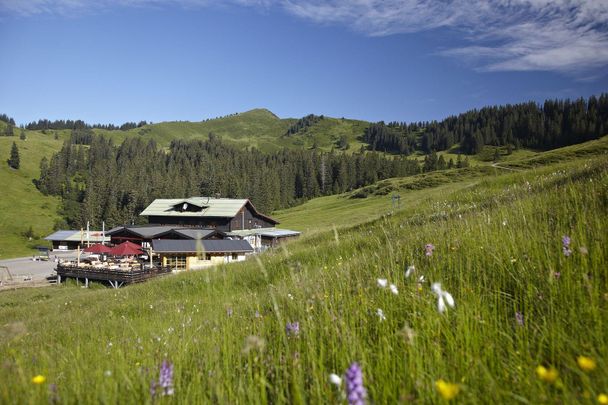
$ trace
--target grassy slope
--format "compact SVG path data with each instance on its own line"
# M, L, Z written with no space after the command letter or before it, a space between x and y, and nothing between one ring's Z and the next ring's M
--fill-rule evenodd
M113 138L118 143L128 136L138 136L147 139L155 139L160 145L168 146L172 139L208 139L208 134L212 132L221 137L224 141L243 148L255 147L266 152L275 151L284 147L293 148L312 147L315 138L321 150L330 150L341 135L346 135L353 147L359 148L361 144L357 139L363 132L368 123L363 121L328 118L322 120L303 134L299 134L289 137L283 136L295 119L280 119L271 112L265 109L255 109L249 111L221 118L198 122L165 122L146 126L128 131L114 131L96 130L96 132Z
M359 190L344 194L318 198L292 208L275 212L273 216L281 222L280 227L309 232L327 231L335 226L349 226L361 223L387 215L391 215L394 211L392 196L397 193L400 197L401 206L405 208L420 205L421 194L429 202L441 197L442 195L476 185L483 178L491 178L508 174L504 169L490 167L488 163L478 162L470 168L427 173L409 177L384 180L362 189L370 196L366 198L353 198ZM527 151L520 151L498 162L502 166L518 169L534 167L543 164L567 161L589 155L608 154L608 135L598 140L538 154ZM424 195L415 191L422 189L428 190Z
M17 136L9 137L0 137L0 183L3 189L0 201L0 258L4 258L29 255L33 252L31 247L46 242L38 240L29 241L21 235L32 226L36 235L43 237L47 235L52 231L54 222L59 218L57 211L59 204L59 199L42 195L31 181L39 176L39 164L42 157L50 155L61 148L62 140L54 140L53 135L46 135L36 131L27 131L27 140L19 140L19 133L16 129ZM17 144L20 154L20 170L10 169L6 163L9 156L13 140Z
M413 191L401 210L359 226L350 226L353 215L377 204L376 197L356 200L341 209L354 214L335 218L337 231L314 232L281 249L245 263L162 279L116 291L104 288L85 290L71 286L0 293L0 380L0 402L44 403L55 394L65 403L152 403L148 388L164 358L174 363L175 381L174 403L340 403L340 392L328 383L329 372L341 374L353 360L361 363L370 400L374 403L396 403L416 400L420 403L441 403L433 383L440 378L460 384L462 403L486 403L489 397L497 403L579 403L594 398L608 387L608 278L606 273L608 233L608 160L602 146L592 153L577 153L568 148L548 166L468 180ZM457 307L439 315L428 281L418 285L415 280L422 274L430 281L440 281L454 296ZM534 375L539 364L556 367L560 378L554 384L543 382ZM576 356L584 354L597 360L598 368L587 375L576 365ZM377 277L386 278L399 288L397 297L375 285ZM300 321L299 337L285 335L287 321ZM561 237L571 235L573 253L568 257L563 255ZM39 387L30 382L34 375L43 374L48 381ZM417 270L411 279L404 278L404 267L414 264ZM424 256L424 244L435 244L433 256ZM330 206L336 201L325 199L308 203ZM308 218L312 226L320 215L321 207ZM523 313L524 325L516 323L515 312ZM380 307L387 318L381 322L376 314ZM56 394L49 390L49 384L56 385Z

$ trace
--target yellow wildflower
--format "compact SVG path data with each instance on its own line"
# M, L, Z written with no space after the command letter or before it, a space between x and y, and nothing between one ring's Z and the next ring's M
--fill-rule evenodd
M539 365L536 369L536 373L538 377L539 378L544 381L550 383L554 383L557 379L559 375L558 371L553 367L551 367L547 368L541 365Z
M447 382L442 379L438 379L435 384L438 391L442 398L446 400L450 400L454 398L459 394L460 388L458 384L450 383Z
M34 384L43 384L46 380L46 378L42 375L37 375L31 379Z
M596 367L597 365L594 359L584 356L578 356L577 358L577 362L579 366L583 371L588 372L593 371Z
M602 405L608 405L608 395L603 393L601 394L599 394L597 398L598 403Z

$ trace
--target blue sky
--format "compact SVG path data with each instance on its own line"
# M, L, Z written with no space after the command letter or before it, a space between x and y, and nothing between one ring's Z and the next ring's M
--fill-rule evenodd
M219 0L0 0L0 111L23 123L41 118L58 119L82 119L91 123L121 123L128 121L202 120L264 106L281 117L300 117L310 113L379 121L413 121L437 119L478 107L551 98L577 98L608 91L608 2L597 0L489 0L453 0L449 2L434 0Z

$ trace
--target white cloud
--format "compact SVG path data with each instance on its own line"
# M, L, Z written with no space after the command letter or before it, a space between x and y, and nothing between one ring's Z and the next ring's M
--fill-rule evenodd
M26 15L46 13L69 14L94 11L114 6L137 7L164 6L199 7L225 5L243 6L257 8L280 8L293 15L322 24L335 24L342 25L368 36L381 36L412 33L447 27L459 35L463 46L435 51L440 55L457 58L470 63L481 71L512 71L537 70L579 73L608 66L608 0L325 0L97 0L0 0L0 10Z

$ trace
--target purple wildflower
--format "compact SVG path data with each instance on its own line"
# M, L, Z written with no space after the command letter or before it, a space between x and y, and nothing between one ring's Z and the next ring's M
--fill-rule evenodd
M233 309L231 308L227 308L226 312L228 317L231 317L233 314Z
M435 248L435 246L434 245L429 243L425 245L425 255L428 256L432 256L433 252L433 251Z
M564 255L567 257L571 255L572 254L572 250L570 248L571 239L569 236L565 235L562 238L562 243L563 247L562 247Z
M516 312L515 314L515 318L517 325L522 326L524 325L524 315L520 312Z
M365 405L366 391L363 385L363 379L362 370L358 363L354 362L350 366L347 370L345 376L345 382L346 388L347 398L349 405Z
M164 396L165 395L169 395L169 396L174 394L173 381L173 364L166 360L164 360L161 365L159 379L158 381L152 381L150 388L150 393L153 398L157 393L157 389L161 389L160 394Z
M163 395L173 395L174 391L173 386L173 364L165 360L164 360L161 366L159 380L159 385L163 390Z
M561 272L554 272L554 276L557 280L558 279L561 277Z
M299 335L300 328L299 326L299 322L295 321L297 322L289 323L291 322L287 322L286 327L286 334L289 336L293 336L295 337Z

